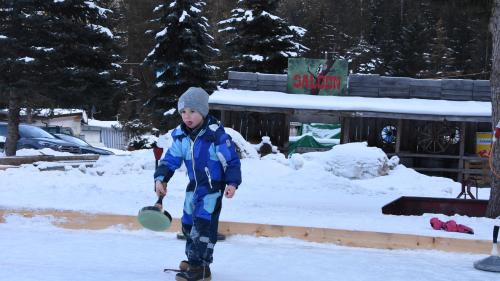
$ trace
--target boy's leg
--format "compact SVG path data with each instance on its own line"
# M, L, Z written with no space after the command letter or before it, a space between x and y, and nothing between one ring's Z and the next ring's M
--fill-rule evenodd
M210 205L214 208L203 209L204 215L200 215L195 211L193 215L193 225L189 235L192 240L191 248L188 255L189 263L195 266L201 265L206 266L213 262L213 253L214 247L217 241L217 234L218 224L222 201L222 197L218 196L217 198L212 198L208 197L199 201L200 204L195 204L195 210L200 210L198 209L208 205ZM215 201L210 204L204 204L207 200L206 199ZM210 212L207 217L205 213Z
M194 192L187 192L185 198L184 206L183 211L183 215L181 219L182 231L182 232L186 239L185 253L189 260L190 253L192 252L193 245L193 241L190 235L191 231L192 231L193 221L193 216L194 204L192 203L193 193Z
M193 245L193 241L190 236L190 235L192 228L192 224L186 224L182 223L182 232L186 239L185 251L186 257L189 257L189 254L192 250Z

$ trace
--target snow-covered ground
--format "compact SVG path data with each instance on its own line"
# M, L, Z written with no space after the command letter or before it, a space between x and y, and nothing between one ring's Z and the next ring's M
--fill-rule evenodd
M394 216L381 214L382 206L401 196L424 196L454 198L460 192L460 185L450 179L426 176L398 164L396 159L388 159L380 149L367 147L363 142L336 146L331 151L296 154L288 159L278 153L259 158L247 144L242 144L247 151L242 162L243 183L232 200L224 199L221 220L232 221L389 232L471 239L489 240L495 221L490 219L430 214L419 216ZM173 234L142 231L128 231L116 228L99 231L67 230L55 228L44 218L25 219L11 215L0 227L0 280L135 280L174 280L174 275L162 273L159 269L164 266L175 266L183 257L183 243L174 239ZM498 275L475 271L471 264L485 255L452 254L433 251L393 251L347 248L326 244L309 243L290 239L269 239L235 236L215 247L214 280L269 280L269 274L278 274L274 280L405 280L409 276L414 280L494 280ZM47 208L102 213L136 215L139 209L156 201L153 189L154 158L152 150L142 150L123 155L101 156L93 168L68 168L64 171L42 171L31 165L0 171L0 208ZM182 212L184 189L188 181L185 168L181 168L170 181L164 205L173 216L179 218ZM453 219L474 229L474 235L432 230L429 223L430 218L435 216L443 220ZM480 198L487 199L489 190L481 189Z
M299 154L287 159L281 154L273 154L260 158L253 154L242 160L243 183L232 200L224 200L221 220L230 221L377 231L490 240L494 220L461 216L447 217L443 215L427 214L420 216L399 216L383 215L381 211L382 206L402 196L456 197L460 190L460 185L450 179L438 177L429 177L397 164L396 159L388 159L380 149L368 147L363 142L336 146L330 151ZM141 207L155 203L153 188L154 158L152 150L140 150L127 155L113 156L101 156L93 168L68 168L64 171L42 171L31 165L24 165L20 168L0 171L0 206L6 208L49 208L118 214L135 215ZM168 194L164 201L165 208L175 217L179 218L182 213L184 190L188 180L183 166L174 176L168 186ZM470 235L433 230L428 222L433 215L443 220L453 219L474 229L475 235ZM489 189L481 189L480 198L487 199Z
M162 273L164 267L175 267L183 258L184 242L176 239L173 233L155 233L144 230L138 231L124 231L116 228L99 231L81 231L59 229L54 227L44 218L27 219L9 215L6 224L0 224L0 280L19 281L89 281L104 280L139 281L160 281L175 280L175 273ZM213 281L249 281L282 280L296 281L313 280L323 281L338 280L348 281L379 280L383 281L418 280L490 281L498 280L498 273L485 272L474 270L471 263L485 257L481 255L457 254L434 251L382 250L341 247L330 244L309 243L287 238L259 238L244 236L234 236L217 244L212 271Z

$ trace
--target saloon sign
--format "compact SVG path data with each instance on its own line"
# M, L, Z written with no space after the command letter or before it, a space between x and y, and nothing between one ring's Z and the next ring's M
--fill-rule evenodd
M325 95L347 95L347 90L346 84L347 82L347 63L345 60L323 59L290 58L288 61L288 83L287 87L289 93L298 94Z

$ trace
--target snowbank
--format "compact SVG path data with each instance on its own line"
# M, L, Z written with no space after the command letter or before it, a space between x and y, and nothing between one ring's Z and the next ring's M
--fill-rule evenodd
M334 174L334 175L351 179L364 179L387 175L391 167L395 167L398 163L395 157L391 162L385 153L380 148L374 147L368 147L366 142L359 143L352 143L334 146L331 150L324 152L312 152L303 154L303 159L310 161L317 161L323 165L324 165L324 169Z
M76 155L68 152L61 152L53 150L49 148L44 148L39 150L33 149L21 149L16 151L16 156L32 156L45 155L64 156L74 156Z

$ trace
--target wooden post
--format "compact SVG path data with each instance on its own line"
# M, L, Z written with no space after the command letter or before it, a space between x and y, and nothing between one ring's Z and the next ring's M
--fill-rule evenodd
M402 119L398 119L397 126L397 133L396 140L395 153L397 154L401 153L400 152L401 139L403 126L402 125L403 120Z
M225 110L220 110L221 114L220 117L220 121L224 126L225 124Z
M344 144L349 142L350 126L350 117L342 117L343 122L342 123L343 125L341 129L341 133L342 137L341 139L341 143Z
M284 116L284 125L283 140L283 144L284 154L287 155L288 155L289 140L290 132L290 118L291 114L289 113L285 113Z
M466 126L465 122L461 122L460 131L460 135L459 154L460 158L459 159L458 167L459 171L457 177L457 181L461 182L463 179L464 160L465 142L466 130Z

